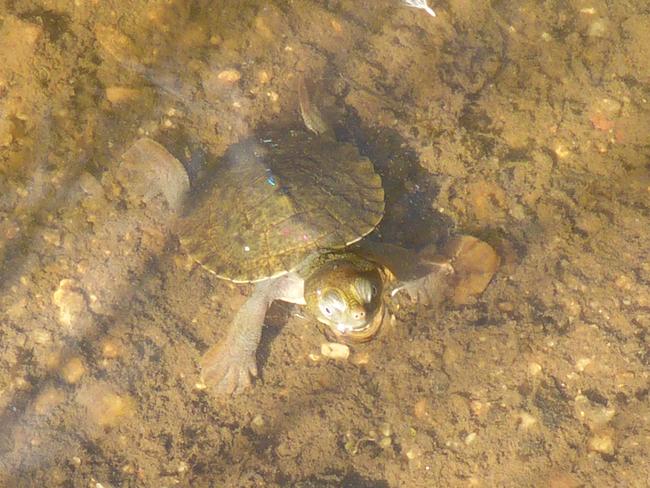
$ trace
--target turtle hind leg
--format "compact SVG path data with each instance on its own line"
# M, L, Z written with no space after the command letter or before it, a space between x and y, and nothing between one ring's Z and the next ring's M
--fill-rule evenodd
M256 353L260 340L265 316L269 306L274 300L278 299L296 303L301 303L304 288L302 279L291 273L284 276L262 282L256 285L253 293L239 310L233 320L229 325L224 339L209 348L203 356L200 362L202 379L206 386L217 396L226 396L240 393L251 385L252 378L257 376Z

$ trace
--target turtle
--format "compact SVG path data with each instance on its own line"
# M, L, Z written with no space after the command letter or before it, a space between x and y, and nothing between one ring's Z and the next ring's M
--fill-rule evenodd
M371 162L351 143L338 141L318 110L311 104L304 81L301 77L298 82L300 110L306 129L288 131L277 138L249 139L230 146L212 175L194 193L179 226L180 243L186 252L205 269L220 278L236 283L254 284L253 292L237 312L221 341L209 348L200 361L202 380L216 395L237 394L247 388L258 374L256 355L267 310L273 301L279 300L302 305L320 322L326 325L337 340L344 342L360 342L369 340L380 330L385 310L383 296L386 284L394 279L396 263L410 261L396 248L361 248L358 243L376 228L385 213L383 181Z

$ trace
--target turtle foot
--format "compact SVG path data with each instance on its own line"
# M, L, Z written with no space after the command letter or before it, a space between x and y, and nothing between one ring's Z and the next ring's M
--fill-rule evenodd
M229 396L238 394L252 385L252 377L257 377L257 370L255 354L239 348L230 341L226 340L211 347L203 356L200 362L201 368L201 376L206 386L217 396Z
M422 277L412 280L402 282L392 290L391 296L394 296L401 291L405 291L412 302L424 305L437 305L442 299L445 293L444 291L447 284L448 278L454 274L454 268L448 263L436 263L434 270Z

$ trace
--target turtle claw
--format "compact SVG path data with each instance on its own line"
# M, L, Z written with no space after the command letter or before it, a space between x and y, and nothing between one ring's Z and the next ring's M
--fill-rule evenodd
M252 377L257 377L257 369L254 355L242 350L238 350L226 341L215 345L208 350L201 359L201 376L204 383L213 394L224 397L239 394L252 385Z

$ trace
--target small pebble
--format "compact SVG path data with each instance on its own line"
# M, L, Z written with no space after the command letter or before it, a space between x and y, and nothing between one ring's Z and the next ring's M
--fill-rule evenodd
M427 402L426 398L422 398L415 403L414 408L414 415L417 419L421 420L429 416Z
M482 417L486 415L490 407L490 403L484 402L477 400L472 400L470 403L470 410L474 416L478 417Z
M132 101L137 99L140 95L140 91L136 89L120 86L111 86L106 88L106 98L110 103L115 105Z
M259 70L257 74L257 78L259 83L262 84L267 84L270 80L271 78L269 73L265 70Z
M53 387L46 387L36 398L33 404L34 412L38 415L45 415L62 402L65 400L65 394L60 390L56 389Z
M87 195L98 196L103 194L104 192L103 188L100 183L93 175L85 171L80 174L78 178L78 182L80 187Z
M344 448L346 452L354 456L357 452L358 444L356 440L350 435L347 435L350 433L346 433L346 440L344 444Z
M234 69L227 69L218 73L217 78L220 81L231 84L235 83L241 79L241 74L238 70Z
M80 289L78 282L72 279L64 279L60 281L58 289L52 294L52 303L59 308L57 319L67 332L74 333L86 327L92 322L92 318L88 309L85 298Z
M528 373L532 376L536 376L542 371L542 367L539 363L535 362L530 362L528 365Z
M406 458L410 461L414 460L421 455L421 450L417 447L413 447L406 450L405 453Z
M587 34L590 37L594 37L598 38L605 37L607 30L607 22L603 19L598 19L590 24Z
M389 437L385 437L381 439L378 444L382 449L386 449L392 446L392 439Z
M568 157L571 153L571 152L565 145L561 143L557 143L554 148L554 151L556 155L559 159L564 159Z
M369 362L370 356L368 352L366 351L359 351L361 352L356 352L351 356L350 361L355 365L359 366L363 365L367 365Z
M620 275L614 282L616 286L620 289L627 291L631 290L633 286L633 282L632 281L628 276L624 275Z
M59 247L61 244L61 236L60 232L53 230L45 230L42 234L43 240L48 244L55 247Z
M321 346L321 355L330 359L343 360L347 360L350 354L350 350L348 346L344 344L330 342L328 343L323 343Z
M471 444L475 441L477 437L477 433L473 432L471 433L469 433L464 439L464 443L469 446Z
M53 349L54 350L49 350L43 353L43 363L47 370L52 371L57 369L60 367L61 359L61 354L59 350Z
M614 454L614 441L611 435L607 433L600 433L595 435L590 439L589 444L589 448L594 451L604 454Z
M524 431L529 429L537 423L537 419L527 412L521 411L523 412L519 412L519 426L520 430L524 430Z
M256 414L252 419L250 424L253 431L257 433L261 432L265 425L264 417L260 414Z
M121 353L120 349L120 345L118 341L112 338L104 338L101 343L101 353L103 358L108 359L114 359L118 357Z
M592 363L592 359L587 357L581 357L583 358L579 358L576 362L576 370L580 372L582 372Z
M254 23L257 32L263 37L270 40L274 38L273 32L272 31L267 24L264 18L260 16L255 18Z
M612 420L616 413L616 409L615 408L593 403L585 395L577 395L575 399L575 410L578 418L589 427L591 431L598 431L603 428Z
M500 302L497 306L500 311L506 313L510 313L514 311L514 305L510 302Z
M86 369L81 358L76 356L66 362L61 369L60 373L62 377L66 382L70 384L74 384L78 382L85 373Z
M47 330L43 329L36 329L31 332L31 337L33 341L37 344L46 344L50 342L51 338L51 334Z
M102 427L112 427L118 424L124 419L131 416L135 413L135 402L129 395L117 393L109 384L98 384L88 387L80 391L77 396L77 400L86 410L90 422Z
M32 385L32 384L23 377L22 376L18 376L12 379L12 386L17 390L21 390L25 391L31 389Z

